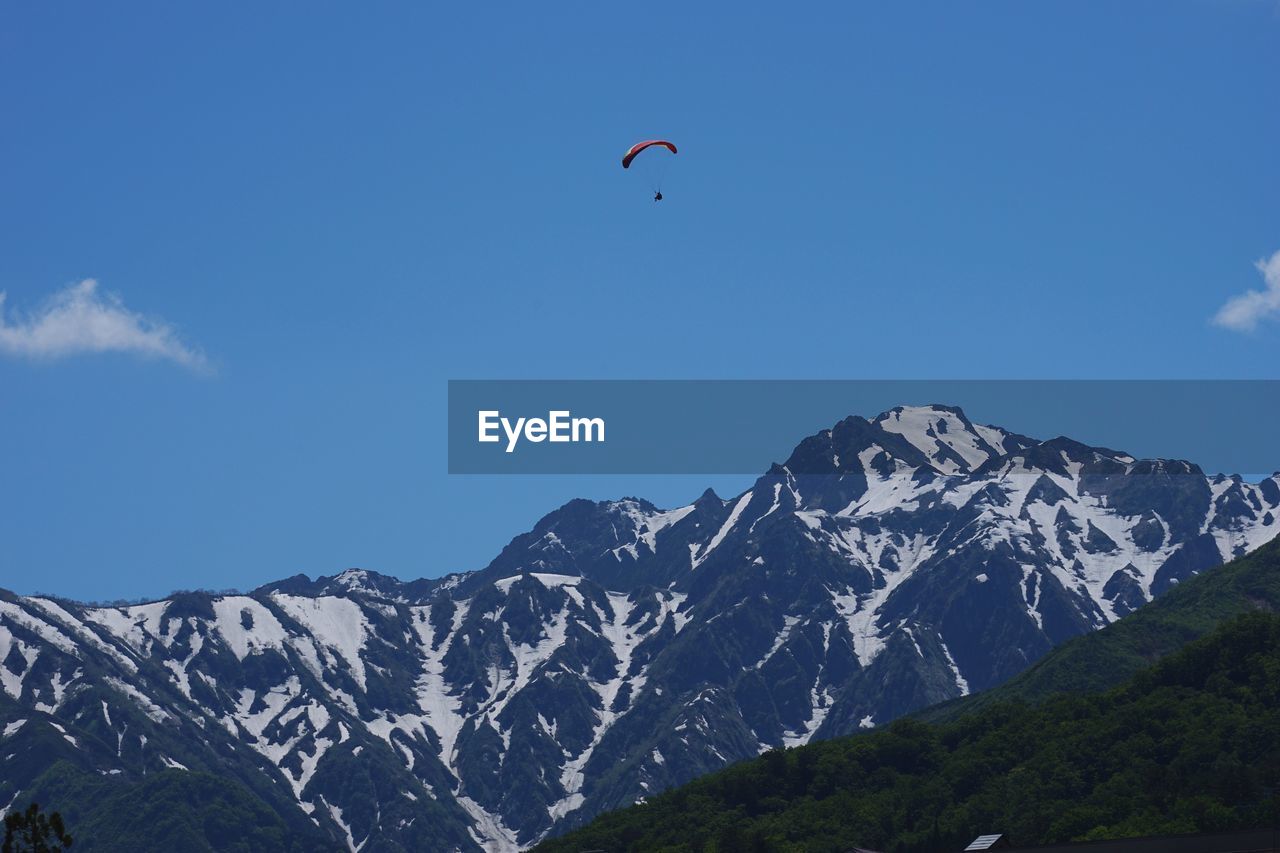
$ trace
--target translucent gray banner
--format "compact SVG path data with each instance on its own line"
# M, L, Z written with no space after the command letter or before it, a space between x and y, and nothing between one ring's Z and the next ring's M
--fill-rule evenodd
M852 415L869 419L898 406L957 406L973 424L990 425L1041 440L1061 436L1145 458L1165 458L1192 461L1209 473L1269 474L1279 468L1280 380L1048 380L452 380L448 386L448 470L454 474L754 474L786 459L802 440Z

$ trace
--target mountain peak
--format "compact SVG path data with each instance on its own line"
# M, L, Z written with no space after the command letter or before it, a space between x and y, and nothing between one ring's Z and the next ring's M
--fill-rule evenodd
M878 416L871 422L886 432L897 434L923 453L934 467L944 474L956 474L972 472L991 459L1031 444L1031 440L996 427L974 424L959 407L941 404L932 404L923 406L898 406Z
M897 406L881 414L874 420L879 421L892 414L952 416L968 422L968 418L959 406L937 403L920 405L903 405Z
M400 594L404 585L398 578L361 568L349 568L332 577L318 577L316 583L320 594L359 594L379 598L394 598Z
M724 504L724 499L720 498L713 488L707 488L693 504L697 507L708 505L719 506Z
M349 588L363 588L370 578L372 573L366 570L357 568L348 568L337 575L332 579L335 584Z

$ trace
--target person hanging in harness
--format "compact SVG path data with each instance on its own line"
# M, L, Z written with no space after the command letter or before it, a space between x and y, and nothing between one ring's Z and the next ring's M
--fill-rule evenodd
M655 192L654 199L655 203L656 202L663 200L663 196L660 190Z

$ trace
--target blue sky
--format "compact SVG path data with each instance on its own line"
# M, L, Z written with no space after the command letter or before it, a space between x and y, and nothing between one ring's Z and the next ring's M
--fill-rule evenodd
M1280 263L1270 290L1255 263L1280 250L1280 13L1271 1L832 4L785 12L759 4L379 5L277 4L255 9L185 4L28 4L8 9L0 33L0 285L6 326L0 326L0 586L98 599L164 594L177 587L247 587L298 572L330 574L354 564L409 578L483 566L507 540L567 498L643 494L669 506L697 496L707 478L463 478L445 474L445 382L451 378L902 378L1274 377L1280 358ZM660 206L617 161L630 142L658 134L681 144ZM1234 329L1210 321L1229 300L1253 290ZM63 320L82 338L58 338Z

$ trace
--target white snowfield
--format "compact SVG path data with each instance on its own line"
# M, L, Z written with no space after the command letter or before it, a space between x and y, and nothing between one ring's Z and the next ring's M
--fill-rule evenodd
M1187 544L1173 536L1174 521L1148 509L1127 516L1089 486L1086 459L1063 452L1050 469L1029 465L1016 435L970 422L955 410L920 407L893 410L874 420L881 443L902 447L896 436L930 460L930 477L875 441L830 462L866 484L850 497L821 501L810 480L783 466L734 499L663 511L631 499L596 506L604 522L587 537L563 526L542 527L500 570L451 576L434 590L449 592L451 605L404 595L394 581L359 570L344 571L315 594L278 591L207 597L202 609L169 600L125 607L86 607L44 598L0 599L0 688L23 709L0 728L0 746L24 737L36 720L57 720L67 744L84 746L70 729L91 712L120 763L100 771L119 774L127 755L159 749L139 728L148 721L163 731L187 724L207 733L223 732L277 778L314 823L354 851L420 817L393 819L389 800L371 814L344 797L335 779L353 756L377 755L405 770L395 809L444 804L466 821L475 843L487 851L517 851L590 804L602 761L626 766L634 799L657 792L691 768L710 769L759 750L806 743L834 719L843 696L837 664L842 647L861 670L903 654L934 670L949 696L984 686L964 654L967 638L900 605L900 596L924 579L946 578L950 558L968 548L1014 560L1013 568L974 564L956 595L991 595L1014 574L1016 616L1034 631L1045 631L1045 589L1059 586L1077 601L1081 618L1096 628L1122 616L1129 606L1113 593L1118 575L1141 601L1152 598L1161 569ZM737 748L722 738L734 725L749 728L733 683L706 683L678 696L654 663L684 642L694 660L710 632L747 610L768 634L742 639L741 676L768 682L779 668L795 674L790 702L804 709L778 730L750 730ZM1259 546L1280 533L1280 511L1260 484L1204 477L1210 508L1193 532L1226 559ZM711 611L716 579L764 576L789 555L763 549L783 529L827 566L804 605L771 612L767 595L753 593ZM494 804L507 768L522 769L537 749L536 778L550 793L537 829L512 824ZM630 744L624 727L633 716L660 707L663 730ZM850 705L847 728L870 728L892 718L882 707ZM611 579L660 565L662 582L622 585ZM151 766L187 769L191 761L160 751ZM1143 462L1117 453L1103 460L1127 474ZM81 710L76 697L93 688L101 697Z

